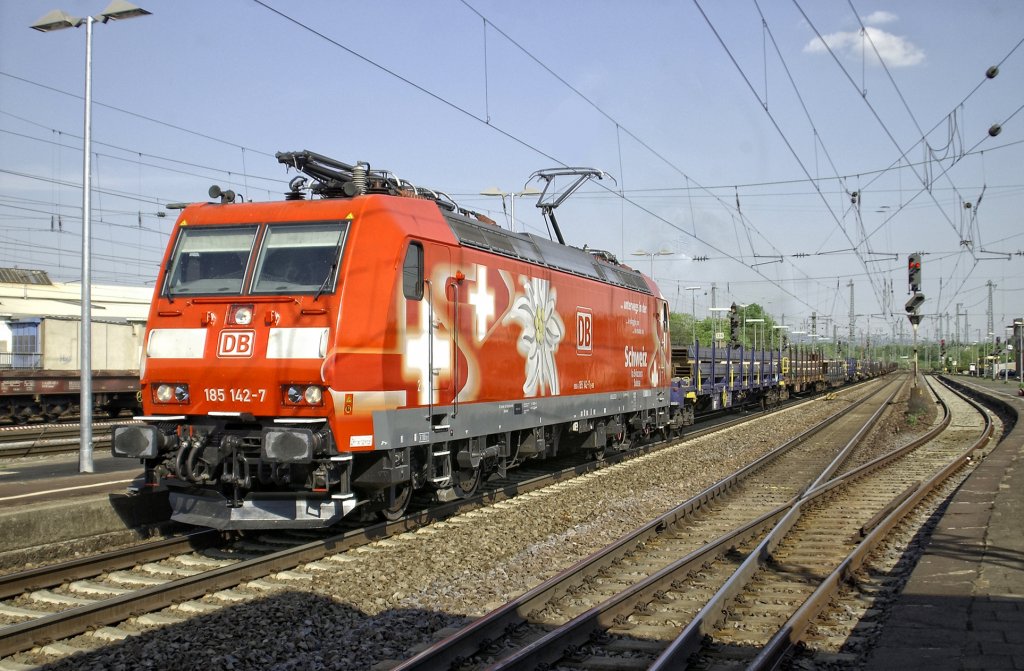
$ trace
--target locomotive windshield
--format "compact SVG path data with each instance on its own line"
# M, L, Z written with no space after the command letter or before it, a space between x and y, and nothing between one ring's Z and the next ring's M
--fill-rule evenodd
M331 291L337 268L338 257L348 225L334 222L323 223L270 225L264 238L255 270L252 293L305 292Z
M241 290L247 264L257 232L257 226L226 228L182 228L171 264L165 292L172 295L215 294L238 294Z
M269 224L257 252L250 293L320 293L333 290L340 253L348 229L345 222ZM164 292L170 296L239 294L244 293L244 283L259 228L255 225L226 227L182 227L170 264Z

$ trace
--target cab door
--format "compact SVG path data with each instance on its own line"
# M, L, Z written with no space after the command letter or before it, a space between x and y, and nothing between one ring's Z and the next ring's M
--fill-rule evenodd
M431 293L431 324L430 335L432 359L431 373L435 402L441 404L448 404L451 400L452 380L455 374L454 363L457 333L457 306L453 301L458 289L453 280L450 252L448 248L438 245L428 244L425 249L426 257L426 266L430 271L434 290Z
M434 425L443 425L452 409L452 379L454 375L455 340L454 329L457 310L450 299L452 279L450 252L447 247L429 242L411 241L409 246L403 271L403 291L408 302L415 301L419 334L410 332L405 347L410 356L412 366L421 371L418 396L420 405L428 408L427 416Z

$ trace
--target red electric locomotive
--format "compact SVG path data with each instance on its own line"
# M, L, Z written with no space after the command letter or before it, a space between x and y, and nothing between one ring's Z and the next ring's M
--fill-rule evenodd
M375 512L391 520L402 513L415 490L429 490L441 500L470 494L487 477L527 460L572 450L601 451L651 432L673 429L668 376L668 306L649 279L611 258L532 235L507 231L434 192L416 187L362 163L352 166L306 151L277 156L314 179L298 176L283 203L239 203L211 188L222 201L185 206L169 242L147 324L141 372L144 425L117 427L112 440L114 455L143 459L149 486L167 485L175 520L223 529L327 526L355 511ZM564 194L541 208L557 232L552 211ZM572 190L593 173L583 171ZM551 172L536 173L552 186Z

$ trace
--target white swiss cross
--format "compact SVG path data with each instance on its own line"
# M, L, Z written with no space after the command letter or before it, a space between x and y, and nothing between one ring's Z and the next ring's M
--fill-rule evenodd
M432 392L434 385L429 356L432 326L430 316L428 300L421 300L420 305L420 314L419 323L424 326L417 337L406 337L404 357L404 363L406 370L414 371L418 373L419 404L425 404L436 401L436 397ZM439 373L450 371L450 342L445 338L440 338L435 334L433 341L433 369Z
M494 291L487 287L487 268L477 263L476 268L476 279L473 290L469 294L468 302L475 308L476 342L482 342L487 333L488 319L495 317L495 302Z

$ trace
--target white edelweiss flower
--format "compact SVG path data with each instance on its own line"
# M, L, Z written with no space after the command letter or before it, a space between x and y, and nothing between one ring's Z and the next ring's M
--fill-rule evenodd
M526 379L523 386L524 396L550 395L559 395L558 372L555 361L555 355L565 333L564 325L555 308L557 293L546 279L522 277L521 281L525 292L517 296L503 322L514 321L523 328L517 340L517 350L525 359Z

